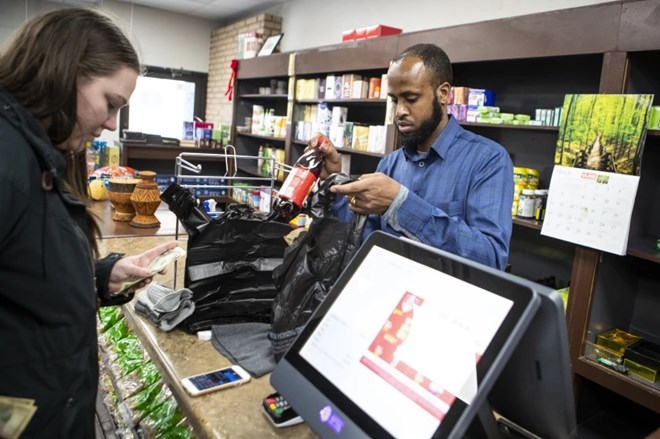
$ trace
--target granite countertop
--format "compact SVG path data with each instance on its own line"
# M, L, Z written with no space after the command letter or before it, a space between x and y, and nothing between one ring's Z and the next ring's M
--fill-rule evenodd
M132 302L122 306L127 322L142 342L152 361L157 366L199 438L313 438L317 437L305 424L278 429L272 426L261 411L260 405L263 398L274 391L269 382L269 375L254 379L241 386L190 398L178 381L187 376L212 370L231 363L213 347L210 341L202 341L195 336L177 328L169 332L162 332L140 315L136 314ZM154 234L150 235L132 236L102 239L98 245L102 255L115 251L130 254L137 254L159 244L174 239L174 234ZM155 276L154 281L171 288L182 288L183 284L185 264L182 259L169 268L167 274ZM177 237L180 247L186 249L186 233Z

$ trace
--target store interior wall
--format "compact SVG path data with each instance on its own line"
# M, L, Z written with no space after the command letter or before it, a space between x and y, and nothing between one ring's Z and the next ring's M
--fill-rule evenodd
M340 43L342 31L379 24L399 28L406 32L411 32L504 18L509 17L610 2L610 0L481 0L414 0L405 2L392 0L334 0L330 3L326 0L294 0L270 9L263 12L282 17L282 30L284 35L280 43L281 51L286 52Z
M410 32L548 11L610 2L610 0L472 0L416 0L405 3L392 0L334 0L330 3L325 0L292 0L280 6L258 12L282 17L282 30L284 34L279 49L286 52L340 43L342 31L377 24L381 24L401 28L405 32ZM144 63L161 67L180 68L208 73L210 40L212 31L229 24L112 0L101 0L94 2L53 0L0 0L0 44L7 40L26 18L57 8L65 7L72 3L97 3L117 16L131 32L134 42L139 49Z
M95 2L117 18L119 23L123 25L139 53L142 63L146 65L208 73L211 33L220 26L215 21L111 0L103 0ZM46 1L42 0L0 0L0 47L9 40L14 32L23 22L32 17L58 8L69 7L74 3L82 5L93 3L92 1L72 0ZM99 139L115 145L119 140L119 130L112 132L105 129Z
M211 33L220 26L216 21L136 5L129 3L110 0L103 0L96 2L113 15L124 25L138 50L143 64L161 67L181 69L199 72L208 72ZM45 12L64 7L70 7L72 3L84 5L95 2L77 1L13 0L0 0L0 45L2 45L25 20Z
M282 17L281 31L284 35L279 47L280 52L288 52L341 43L341 35L344 30L380 24L401 28L405 32L411 32L508 17L610 2L610 0L505 0L415 0L407 3L391 0L333 0L330 4L325 0L291 0L279 6L259 12ZM212 33L232 23L195 17L114 0L0 0L0 46L6 42L17 28L28 18L55 9L77 4L98 4L115 16L125 26L145 65L187 70L199 72L209 72L211 37ZM118 133L104 132L104 139L111 143L118 141ZM216 120L224 123L230 120Z

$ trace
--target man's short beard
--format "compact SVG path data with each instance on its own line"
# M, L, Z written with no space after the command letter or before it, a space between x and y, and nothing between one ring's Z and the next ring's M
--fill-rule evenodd
M437 127L443 120L443 115L440 103L437 97L433 101L433 111L431 116L423 121L419 129L411 132L404 133L399 130L399 145L403 147L417 147L428 139L433 133Z

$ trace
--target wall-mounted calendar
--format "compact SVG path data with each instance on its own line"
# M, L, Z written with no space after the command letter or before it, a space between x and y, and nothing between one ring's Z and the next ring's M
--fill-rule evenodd
M654 95L567 95L564 102L555 157L555 164L550 185L545 218L541 234L620 255L626 254L630 223L638 185L643 148L650 109Z

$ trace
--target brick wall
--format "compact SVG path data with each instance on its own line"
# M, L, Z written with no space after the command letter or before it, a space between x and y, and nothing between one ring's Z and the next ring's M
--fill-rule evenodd
M262 33L265 39L269 36L281 33L282 18L267 14L257 15L213 31L211 37L206 110L206 120L218 124L223 123L232 124L232 103L225 95L231 72L230 66L231 60L237 57L238 51L238 35L250 32Z

